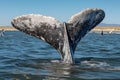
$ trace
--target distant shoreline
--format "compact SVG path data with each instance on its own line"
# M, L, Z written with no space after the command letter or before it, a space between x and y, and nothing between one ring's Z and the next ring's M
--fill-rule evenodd
M18 30L11 26L0 26L0 30L4 29L6 31L18 31Z
M95 27L93 30L92 28L92 32L102 32L100 31L107 32L120 32L120 27L116 26L99 26Z
M93 32L102 32L100 31L107 32L112 32L110 31L116 32L120 32L120 27L116 26L118 27L114 26L98 26L91 30ZM9 26L0 26L0 30L4 29L6 31L19 31L13 27Z

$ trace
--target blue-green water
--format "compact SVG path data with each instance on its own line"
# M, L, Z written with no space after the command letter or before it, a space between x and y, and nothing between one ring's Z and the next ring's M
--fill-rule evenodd
M106 34L102 36L102 35L94 33L90 33L85 36L78 45L75 54L75 56L78 60L80 57L81 62L79 64L73 65L68 65L52 62L60 59L60 56L56 50L46 43L36 38L17 31L12 31L14 32L5 31L5 36L1 37L0 38L0 80L76 80L87 79L85 80L92 79L99 79L97 80L106 79L104 80L109 79L107 80L114 79L120 79L120 35L118 34Z

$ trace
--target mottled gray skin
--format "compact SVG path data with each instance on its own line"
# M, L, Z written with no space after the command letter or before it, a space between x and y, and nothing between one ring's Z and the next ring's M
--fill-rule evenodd
M81 39L81 38L85 36L86 33L92 29L104 19L105 15L104 11L100 9L86 9L72 16L68 22L66 23L62 23L54 18L40 15L32 14L28 15L24 15L16 18L11 22L13 26L14 27L21 31L36 37L43 40L44 41L48 43L54 47L54 48L58 50L61 55L61 60L62 58L63 63L74 64L75 62L74 58L73 57L76 47L78 43Z

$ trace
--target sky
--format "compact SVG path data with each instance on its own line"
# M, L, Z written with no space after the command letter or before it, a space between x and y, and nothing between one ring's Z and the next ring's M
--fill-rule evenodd
M113 24L120 24L120 0L0 0L0 26L11 26L11 23L12 19L18 16L24 15L27 14L39 14L47 16L51 16L62 22L68 21L71 16L87 8L99 8L104 10L106 15L104 21L103 19L102 23Z

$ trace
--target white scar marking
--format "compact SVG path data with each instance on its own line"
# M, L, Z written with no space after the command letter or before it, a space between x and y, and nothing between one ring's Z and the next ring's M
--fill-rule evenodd
M57 42L59 39L60 38L57 38Z
M41 39L45 41L46 40L42 37L40 37Z
M51 36L50 40L53 40Z
M15 24L18 25L22 25L24 23L25 25L26 23L27 27L32 28L37 25L38 27L39 26L43 23L46 23L46 26L51 26L51 28L60 27L62 26L60 26L61 22L52 17L48 16L44 16L39 14L27 14L29 15L24 15L14 18L15 19L11 22L15 22L16 21L20 23L21 22L23 23L20 24ZM23 18L27 19L25 20L21 19ZM28 24L31 23L31 25ZM39 24L40 25L38 25L38 24Z
M46 29L42 30L45 32L46 32Z
M62 33L59 33L60 36L62 36Z

